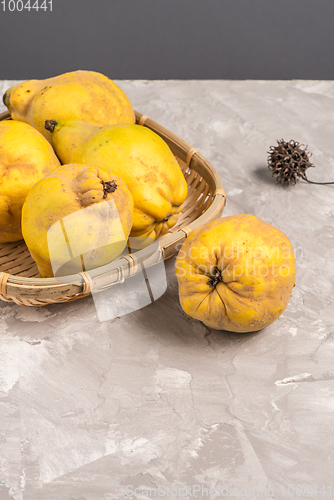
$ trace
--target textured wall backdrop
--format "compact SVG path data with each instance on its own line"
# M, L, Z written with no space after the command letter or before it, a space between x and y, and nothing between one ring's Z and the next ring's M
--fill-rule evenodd
M1 50L0 79L19 79L44 78L75 69L89 69L102 72L115 79L334 79L334 72L332 53L334 42L334 31L332 27L334 16L334 0L52 0L52 12L49 1L38 0L1 0L0 5L0 44Z

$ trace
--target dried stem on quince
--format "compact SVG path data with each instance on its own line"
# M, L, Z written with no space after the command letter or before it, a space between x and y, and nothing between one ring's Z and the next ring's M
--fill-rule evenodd
M207 283L213 288L215 288L218 283L218 282L222 281L222 279L221 272L217 269L215 274L214 277L210 278Z
M101 180L101 183L103 186L104 193L103 198L106 198L108 193L112 193L117 189L117 185L115 180L104 182L106 181Z

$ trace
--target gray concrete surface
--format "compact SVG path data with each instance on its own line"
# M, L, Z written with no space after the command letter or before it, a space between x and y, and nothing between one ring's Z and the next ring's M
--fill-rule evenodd
M183 138L208 158L221 175L228 197L225 215L251 213L278 227L288 235L295 249L297 261L297 281L287 310L274 324L258 333L236 334L206 329L202 323L186 316L179 304L173 258L165 263L169 287L164 295L151 305L121 318L99 323L93 299L88 298L71 303L37 308L27 308L0 302L0 500L95 500L159 498L330 498L334 495L333 474L334 424L334 326L333 322L334 232L334 186L317 186L301 181L295 186L284 188L275 182L267 168L267 151L279 138L292 139L308 145L316 168L309 172L310 180L334 181L334 81L119 81L137 110L148 115ZM2 82L0 89L4 90L13 82Z

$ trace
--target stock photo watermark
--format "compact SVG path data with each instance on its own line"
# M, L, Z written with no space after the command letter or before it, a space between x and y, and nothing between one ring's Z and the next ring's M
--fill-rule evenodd
M48 248L53 275L58 282L71 283L71 277L81 274L92 286L91 293L100 322L110 320L136 311L152 303L164 294L167 289L167 279L162 251L158 241L140 237L128 238L124 234L121 222L114 200L108 200L71 213L55 223L49 229L47 235ZM126 280L122 268L113 266L113 260L124 257L130 268ZM94 286L94 277L92 271L97 270L98 278L98 285ZM91 228L87 227L87 220L95 221Z
M265 487L263 490L256 487L229 487L219 486L212 488L199 484L195 484L190 486L186 485L179 487L172 487L164 485L160 485L156 487L136 487L132 485L126 485L125 498L189 498L207 498L211 499L222 498L283 498L308 498L313 499L317 498L325 500L332 497L332 489L331 485L282 485L278 486L272 485Z
M36 12L40 11L48 12L46 11L52 12L53 5L51 0L1 0L2 12Z

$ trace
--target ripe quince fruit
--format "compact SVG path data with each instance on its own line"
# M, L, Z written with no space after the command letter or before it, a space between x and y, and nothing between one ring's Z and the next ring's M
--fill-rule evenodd
M3 102L7 107L13 119L24 121L34 127L50 141L50 134L44 127L45 120L51 117L57 120L65 120L69 119L80 120L96 125L101 126L117 123L135 123L135 116L132 106L126 94L109 78L97 72L79 70L42 80L30 80L16 85L7 90L3 97Z
M296 270L294 252L290 241L283 232L253 215L244 214L224 217L203 226L191 232L183 244L177 257L175 266L179 287L179 295L181 306L188 315L201 321L210 328L235 332L250 332L257 331L271 324L283 313L287 306L295 283Z
M5 120L0 122L0 242L14 242L22 239L21 222L21 213L23 204L28 193L32 186L49 172L58 167L60 163L48 141L36 130L28 124L13 120Z
M81 163L97 167L110 168L114 174L119 175L127 185L134 198L134 205L133 224L130 236L133 243L135 239L151 241L160 235L164 234L175 225L183 202L186 198L188 187L181 169L173 154L165 141L157 134L145 127L133 124L129 125L117 125L102 127L96 127L83 122L72 121L60 122L50 120L45 124L52 133L52 143L55 150L62 163Z
M89 270L107 264L120 255L126 246L129 233L132 225L133 199L125 183L109 170L78 164L71 164L58 167L33 186L27 197L22 210L22 230L25 241L42 277L63 276Z

